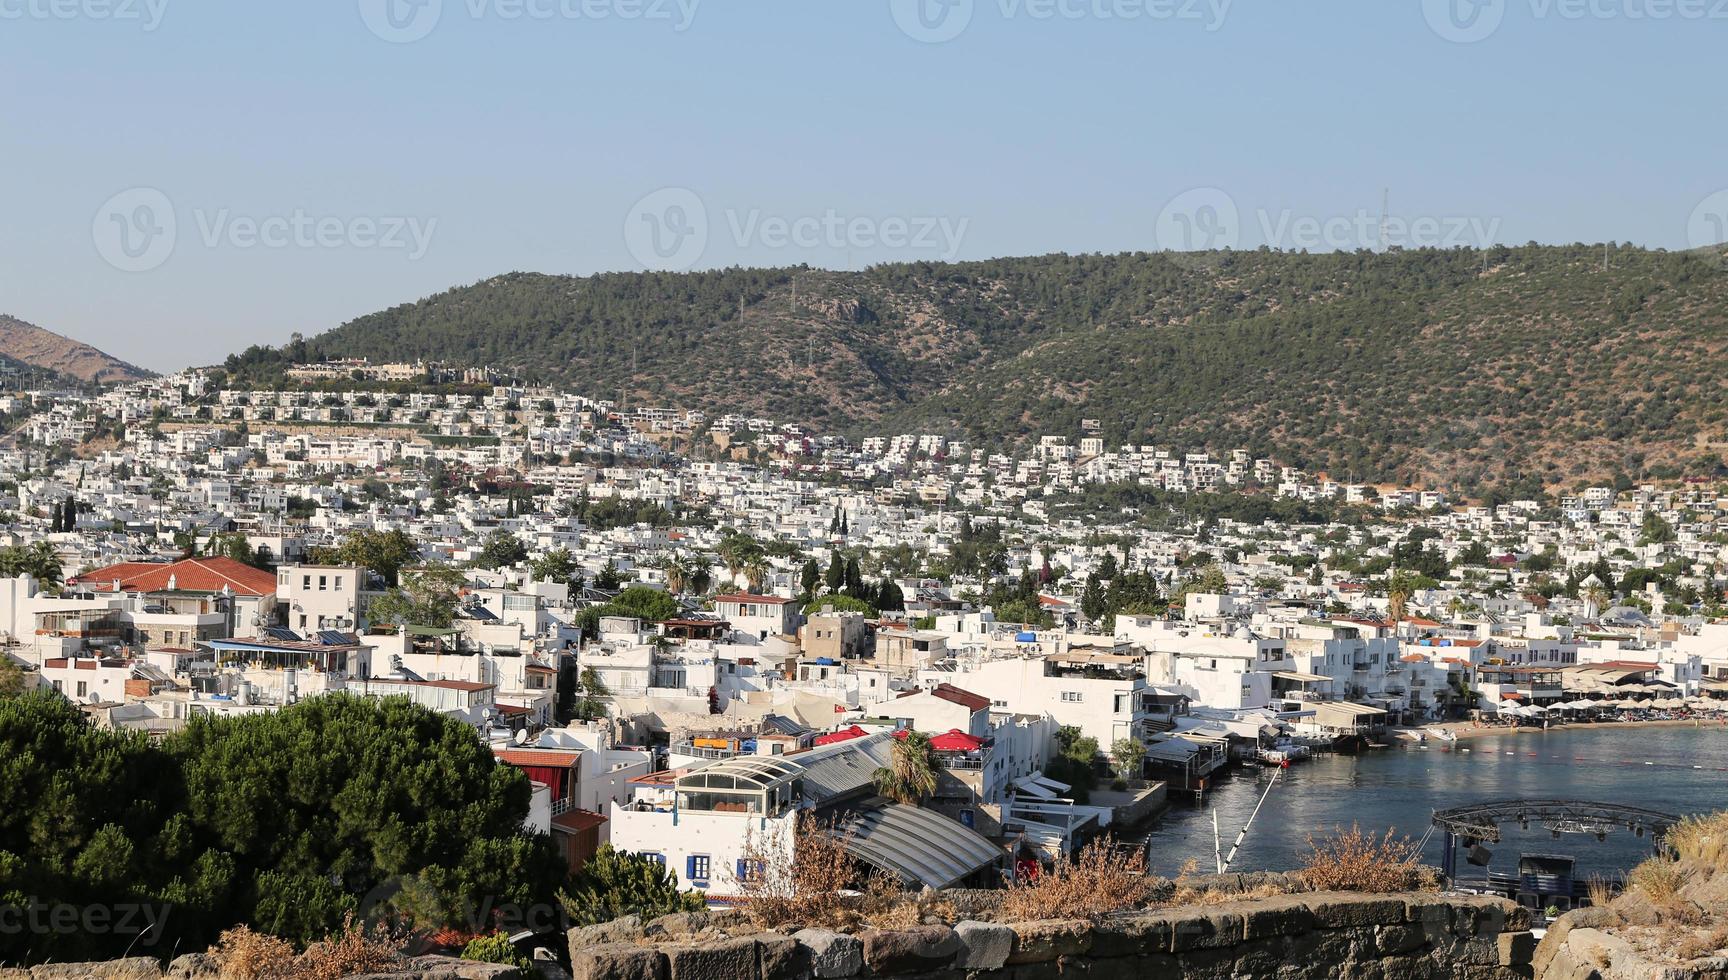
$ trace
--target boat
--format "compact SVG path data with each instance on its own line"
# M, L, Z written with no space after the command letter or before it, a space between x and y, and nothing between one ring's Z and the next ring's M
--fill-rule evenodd
M1457 741L1457 736L1449 730L1435 726L1423 730L1439 740L1445 742L1453 742Z

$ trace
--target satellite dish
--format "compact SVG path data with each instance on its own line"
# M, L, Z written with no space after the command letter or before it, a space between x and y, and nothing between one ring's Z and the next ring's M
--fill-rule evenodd
M514 734L512 741L519 746L525 744L528 736L526 730L517 730Z

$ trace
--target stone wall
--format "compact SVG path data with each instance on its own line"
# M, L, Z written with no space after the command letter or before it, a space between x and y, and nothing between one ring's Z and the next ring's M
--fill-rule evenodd
M214 963L204 954L190 954L177 958L166 967L154 958L142 957L95 963L48 964L31 967L0 967L0 980L221 980ZM367 980L542 980L545 976L565 976L563 969L552 966L544 973L438 956L428 956L408 960L399 970L370 976Z
M1534 945L1527 911L1499 898L1428 893L1388 895L1311 893L1119 914L1097 923L1080 920L1000 923L976 920L846 934L815 928L781 931L754 931L736 914L691 913L644 923L631 919L569 932L572 972L576 980L797 980L889 976L946 978L970 975L1028 980L1069 980L1073 978L1333 978L1494 980L1529 977Z

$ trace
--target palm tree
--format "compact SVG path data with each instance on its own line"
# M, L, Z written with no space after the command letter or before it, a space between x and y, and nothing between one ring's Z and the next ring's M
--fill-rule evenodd
M889 766L876 769L872 779L879 794L897 803L915 805L934 793L937 785L937 773L929 736L909 730L905 736L893 745Z
M770 569L766 561L761 557L754 557L747 562L743 568L750 592L754 594L760 593Z

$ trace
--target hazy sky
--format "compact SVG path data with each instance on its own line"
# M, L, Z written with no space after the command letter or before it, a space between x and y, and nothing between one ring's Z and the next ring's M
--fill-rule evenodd
M214 361L249 344L320 332L357 315L509 270L567 273L740 264L851 267L886 260L1229 245L1334 248L1378 243L1382 188L1390 187L1390 242L1421 245L1621 240L1673 248L1721 240L1728 202L1728 123L1720 70L1728 47L1728 0L293 0L0 0L0 309L158 370Z

